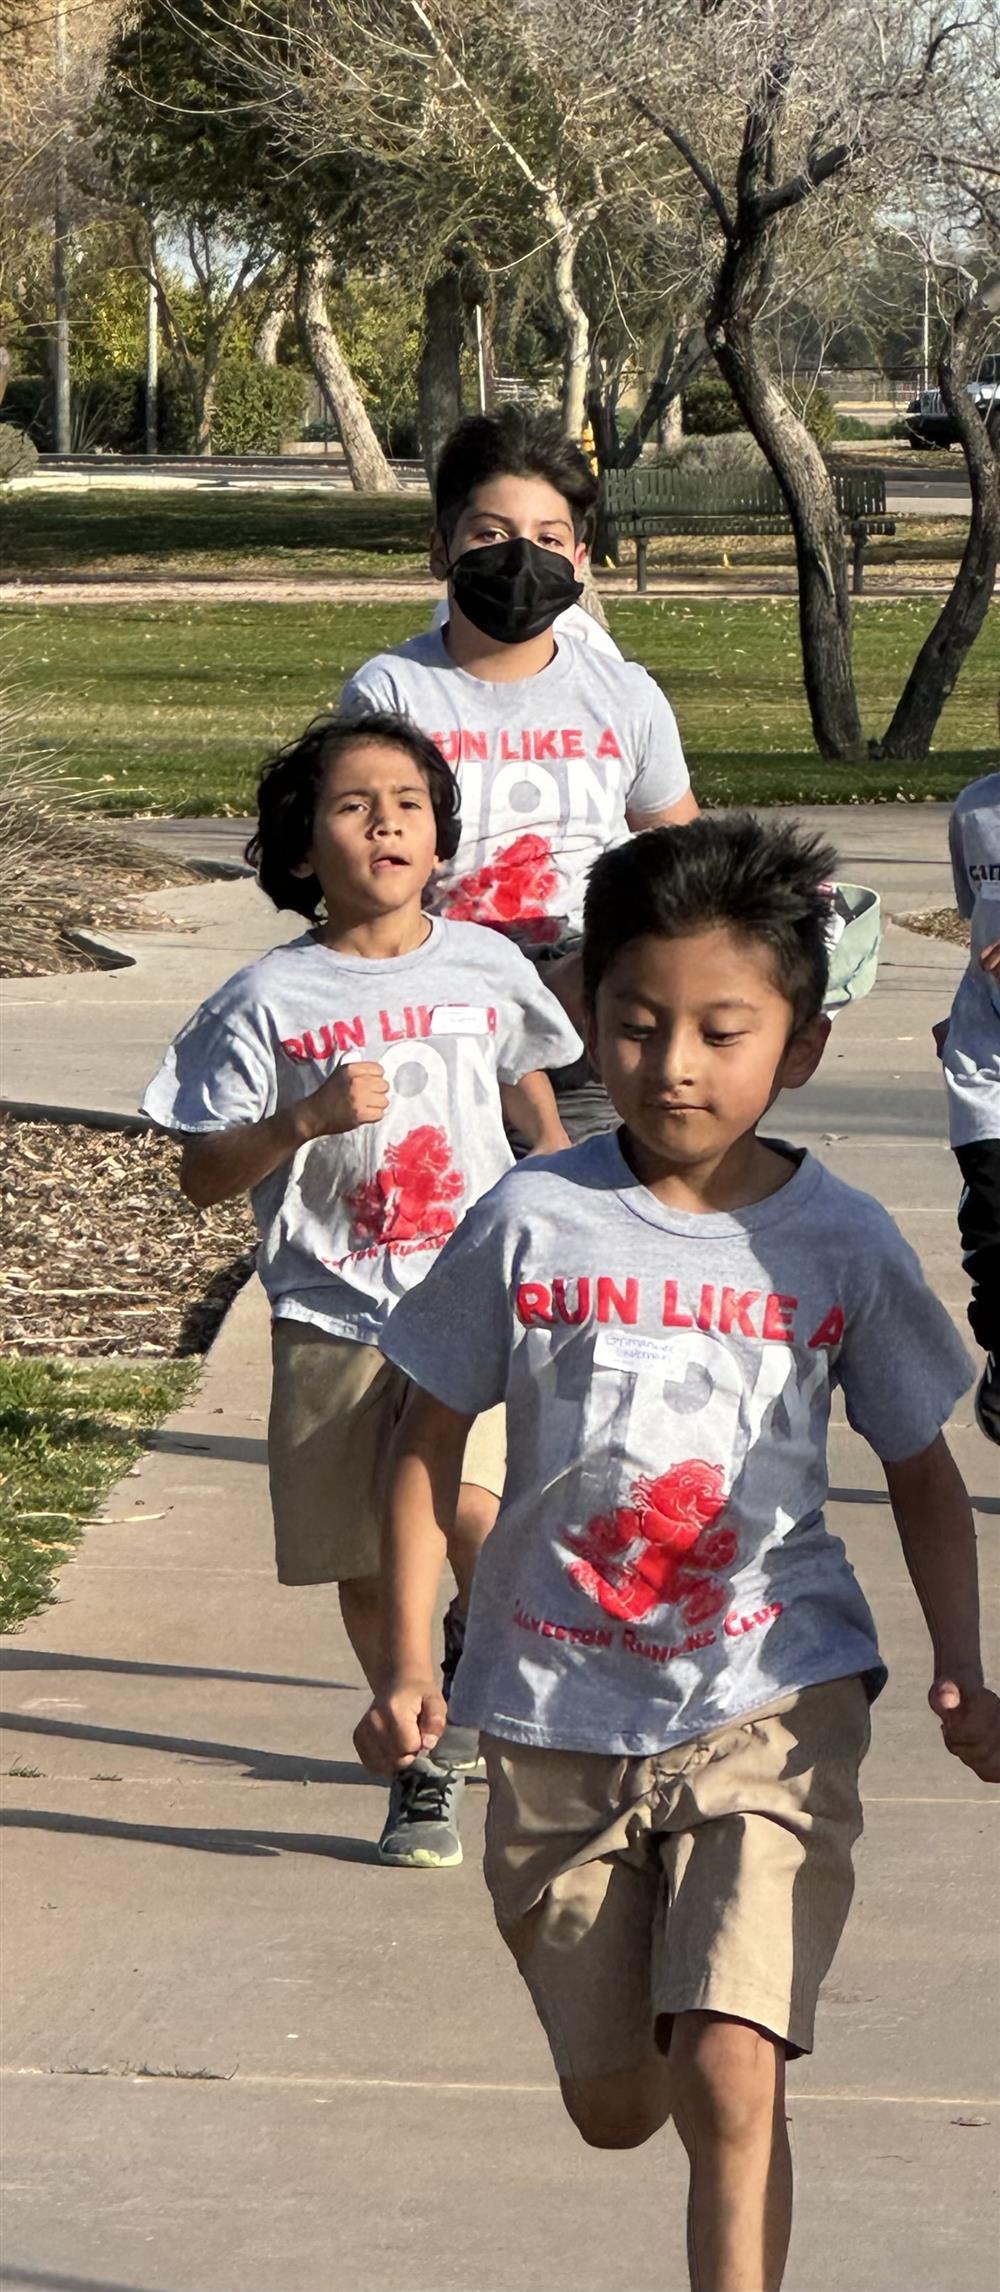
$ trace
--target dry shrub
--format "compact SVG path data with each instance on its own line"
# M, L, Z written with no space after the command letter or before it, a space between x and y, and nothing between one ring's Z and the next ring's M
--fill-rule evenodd
M95 960L73 946L66 934L90 926L135 927L137 919L128 902L129 895L166 884L196 880L196 872L133 839L92 809L92 798L78 787L63 760L28 758L17 754L17 739L28 708L14 696L0 691L0 885L0 976L23 976L82 967Z

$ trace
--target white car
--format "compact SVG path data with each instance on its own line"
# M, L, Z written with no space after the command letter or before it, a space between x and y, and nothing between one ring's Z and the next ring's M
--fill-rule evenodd
M907 409L906 424L909 441L915 448L949 447L958 441L958 431L945 406L939 388L928 388L911 401ZM974 402L984 421L988 420L995 405L1000 408L1000 352L983 359L976 379L967 385L967 393Z

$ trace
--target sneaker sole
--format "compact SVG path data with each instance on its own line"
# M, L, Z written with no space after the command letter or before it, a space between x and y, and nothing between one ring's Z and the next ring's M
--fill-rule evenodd
M463 1855L461 1844L453 1854L442 1855L425 1848L415 1848L405 1852L395 1853L385 1851L380 1845L377 1850L379 1862L388 1867L431 1869L455 1867L462 1863Z

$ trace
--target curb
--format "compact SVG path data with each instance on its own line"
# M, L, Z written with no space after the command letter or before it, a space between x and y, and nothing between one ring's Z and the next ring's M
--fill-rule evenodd
M17 1101L0 1096L0 1115L23 1122L48 1122L70 1126L75 1125L94 1129L139 1134L154 1131L157 1127L150 1118L140 1113L128 1114L115 1110L73 1107L67 1105Z

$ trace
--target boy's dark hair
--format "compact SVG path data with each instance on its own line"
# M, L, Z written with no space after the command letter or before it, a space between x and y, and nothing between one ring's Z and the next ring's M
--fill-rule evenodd
M406 719L388 712L318 717L299 739L285 746L263 766L258 785L258 824L244 851L262 889L278 909L290 909L313 921L323 898L318 877L294 875L293 869L306 858L312 839L317 798L328 768L345 750L362 741L404 749L428 785L436 826L436 852L443 861L455 856L460 835L458 780L433 741Z
M592 539L599 484L581 448L565 435L557 413L534 414L512 404L494 416L469 416L458 424L446 441L437 466L434 491L436 525L447 542L476 489L491 479L502 476L542 477L563 497L571 511L577 541Z
M648 934L672 939L718 925L770 951L776 984L792 1006L796 1028L815 1017L822 1008L828 980L827 930L831 897L828 885L837 865L833 847L789 824L765 825L749 814L701 818L683 825L646 831L601 856L590 871L584 911L583 971L585 999L592 1010L601 980L616 955L631 942Z

